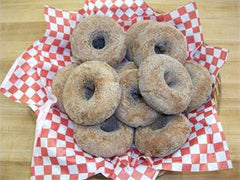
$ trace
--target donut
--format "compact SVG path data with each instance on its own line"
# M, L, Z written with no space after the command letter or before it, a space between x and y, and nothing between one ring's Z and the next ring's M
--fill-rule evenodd
M137 38L138 34L142 32L147 26L152 24L156 24L158 22L151 20L143 20L145 21L141 21L134 24L129 28L126 34L127 51L127 56L128 60L133 61L133 55L134 57L132 50L132 42Z
M139 88L142 95L145 101L153 108L157 111L164 114L177 114L184 111L190 103L192 95L192 91L193 87L192 82L190 76L187 71L182 64L175 59L167 55L154 55L149 57L141 63L139 70Z
M115 70L111 66L104 62L98 61L88 61L78 66L70 75L65 84L63 92L63 101L64 107L67 113L72 120L79 124L86 125L94 125L102 122L111 116L115 111L120 101L121 95L121 88L119 82L119 77Z
M134 62L131 62L128 61L124 62L118 65L115 69L118 74L122 74L121 73L126 71L127 70L133 69L137 69L137 67Z
M183 34L177 29L173 26L165 23L154 23L156 24L151 24L151 26L147 26L144 31L141 32L133 42L130 52L132 51L133 55L134 56L129 59L133 59L136 65L139 66L142 61L148 57L152 55L159 54L165 54L170 56L176 59L181 63L184 64L188 55L187 50L187 45L186 40Z
M144 127L140 127L136 129L135 136L135 144L138 150L142 153L148 156L157 157L164 157L169 155L173 153L181 147L182 147L188 138L191 130L190 128L190 124L188 120L184 115L180 114L178 115L163 115L156 121L152 124L148 126Z
M205 102L206 102L208 95L210 95L212 87L210 75L207 69L196 62L194 61L187 61L184 65L184 66L187 70L192 80L193 86L193 93L191 101L186 111L189 112L193 111L195 109L201 105Z
M114 115L102 123L97 125L91 126L84 126L76 124L75 123L74 132L74 137L77 144L80 147L85 151L95 156L108 157L116 156L117 155L124 154L130 147L133 141L134 134L133 128L129 127L118 121L116 117Z
M122 95L119 106L116 110L115 114L119 120L120 120L124 123L132 127L146 126L150 124L156 120L159 116L159 113L158 113L145 103L145 102L139 91L138 82L138 70L136 69L132 69L124 72L120 74L120 84L122 88Z
M62 98L63 90L65 83L70 74L77 66L77 64L71 64L64 67L57 72L52 82L52 93L56 96L57 100L57 104L59 108L62 112L66 112L65 111L63 104Z
M119 64L123 60L126 53L126 41L125 43L126 36L119 24L109 17L105 16L100 16L94 15L96 16L91 16L85 19L79 23L75 29L72 34L71 41L71 47L73 56L77 59L83 62L88 61L103 61L107 63L112 66Z

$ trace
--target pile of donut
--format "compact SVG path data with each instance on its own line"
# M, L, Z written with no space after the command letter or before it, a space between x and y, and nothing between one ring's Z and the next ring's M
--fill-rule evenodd
M110 157L123 154L133 145L143 154L154 157L163 157L171 154L181 147L187 140L191 130L189 121L183 113L190 112L204 103L211 92L211 85L210 74L204 67L193 61L185 61L188 55L186 39L181 32L171 25L148 20L136 23L126 32L111 18L104 16L90 16L78 24L71 35L71 45L72 55L79 63L68 65L57 72L52 84L52 92L57 98L57 104L61 111L66 113L75 122L74 131L74 137L77 145L85 151L95 156Z

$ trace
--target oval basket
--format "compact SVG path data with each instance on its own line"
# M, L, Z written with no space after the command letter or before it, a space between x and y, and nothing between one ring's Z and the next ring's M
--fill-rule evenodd
M215 101L216 107L218 114L220 113L221 97L221 92L222 94L221 87L221 78L220 74L218 74L216 80L216 84L213 91L211 95L212 95ZM91 179L106 179L103 175L99 174L96 175L90 178ZM30 109L30 113L34 120L38 117L36 115L35 113L32 109ZM160 171L160 174L159 172L158 177L162 176L168 171ZM158 13L160 14L161 13L165 13L162 11L157 9L157 10L154 11Z

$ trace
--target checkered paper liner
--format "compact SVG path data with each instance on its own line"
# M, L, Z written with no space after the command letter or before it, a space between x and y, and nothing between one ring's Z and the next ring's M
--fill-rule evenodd
M51 90L51 83L57 71L63 67L75 61L71 54L70 41L69 43L70 36L77 23L83 19L93 14L110 16L115 20L126 30L133 24L139 21L150 19L158 21L170 23L180 30L186 37L188 45L189 59L193 59L208 69L211 75L213 87L215 83L217 74L227 59L228 50L211 46L204 44L202 31L197 8L194 2L178 8L168 13L158 14L142 0L130 0L126 1L112 0L92 0L86 2L81 10L74 12L69 12L45 6L44 11L47 27L44 35L41 39L37 41L19 56L9 71L1 85L1 92L6 96L17 102L29 105L38 114L34 147L31 169L31 179L41 180L42 179L85 179L99 173L114 179L155 179L161 170L192 172L220 170L225 169L232 168L232 164L230 159L228 146L224 134L222 126L216 111L215 103L213 97L209 97L208 101L196 110L186 115L190 121L192 130L189 138L183 147L170 156L163 158L153 158L145 156L139 153L136 148L130 149L126 154L111 158L107 158L95 157L81 150L76 144L73 138L73 132L74 122L69 117L58 109L56 105L56 99Z

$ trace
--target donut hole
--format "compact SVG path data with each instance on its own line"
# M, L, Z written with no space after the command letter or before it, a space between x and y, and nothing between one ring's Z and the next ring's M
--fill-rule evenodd
M111 116L111 117L104 121L100 126L101 130L106 131L104 132L108 132L117 131L115 130L119 129L118 119L114 116Z
M152 130L156 130L164 128L168 123L170 121L171 117L172 116L165 115L163 115L159 117L155 122L150 125L150 127Z
M106 40L107 34L105 32L101 31L97 32L94 32L92 36L92 46L93 48L98 50L103 49L106 45Z
M142 99L143 99L143 98L140 92L138 87L136 86L135 86L131 89L130 93L131 97L136 101L138 101Z
M92 45L95 49L103 49L105 46L105 38L103 36L100 36L96 37L94 40L93 38Z
M172 73L168 71L164 72L164 79L167 85L172 88L176 86L177 83L176 78L173 74L174 73Z
M95 91L95 87L93 82L92 81L88 81L85 86L84 88L85 90L85 97L87 100L91 99Z
M156 44L155 44L154 48L154 52L157 54L165 54L167 50L167 42L163 41L165 42L159 42Z

